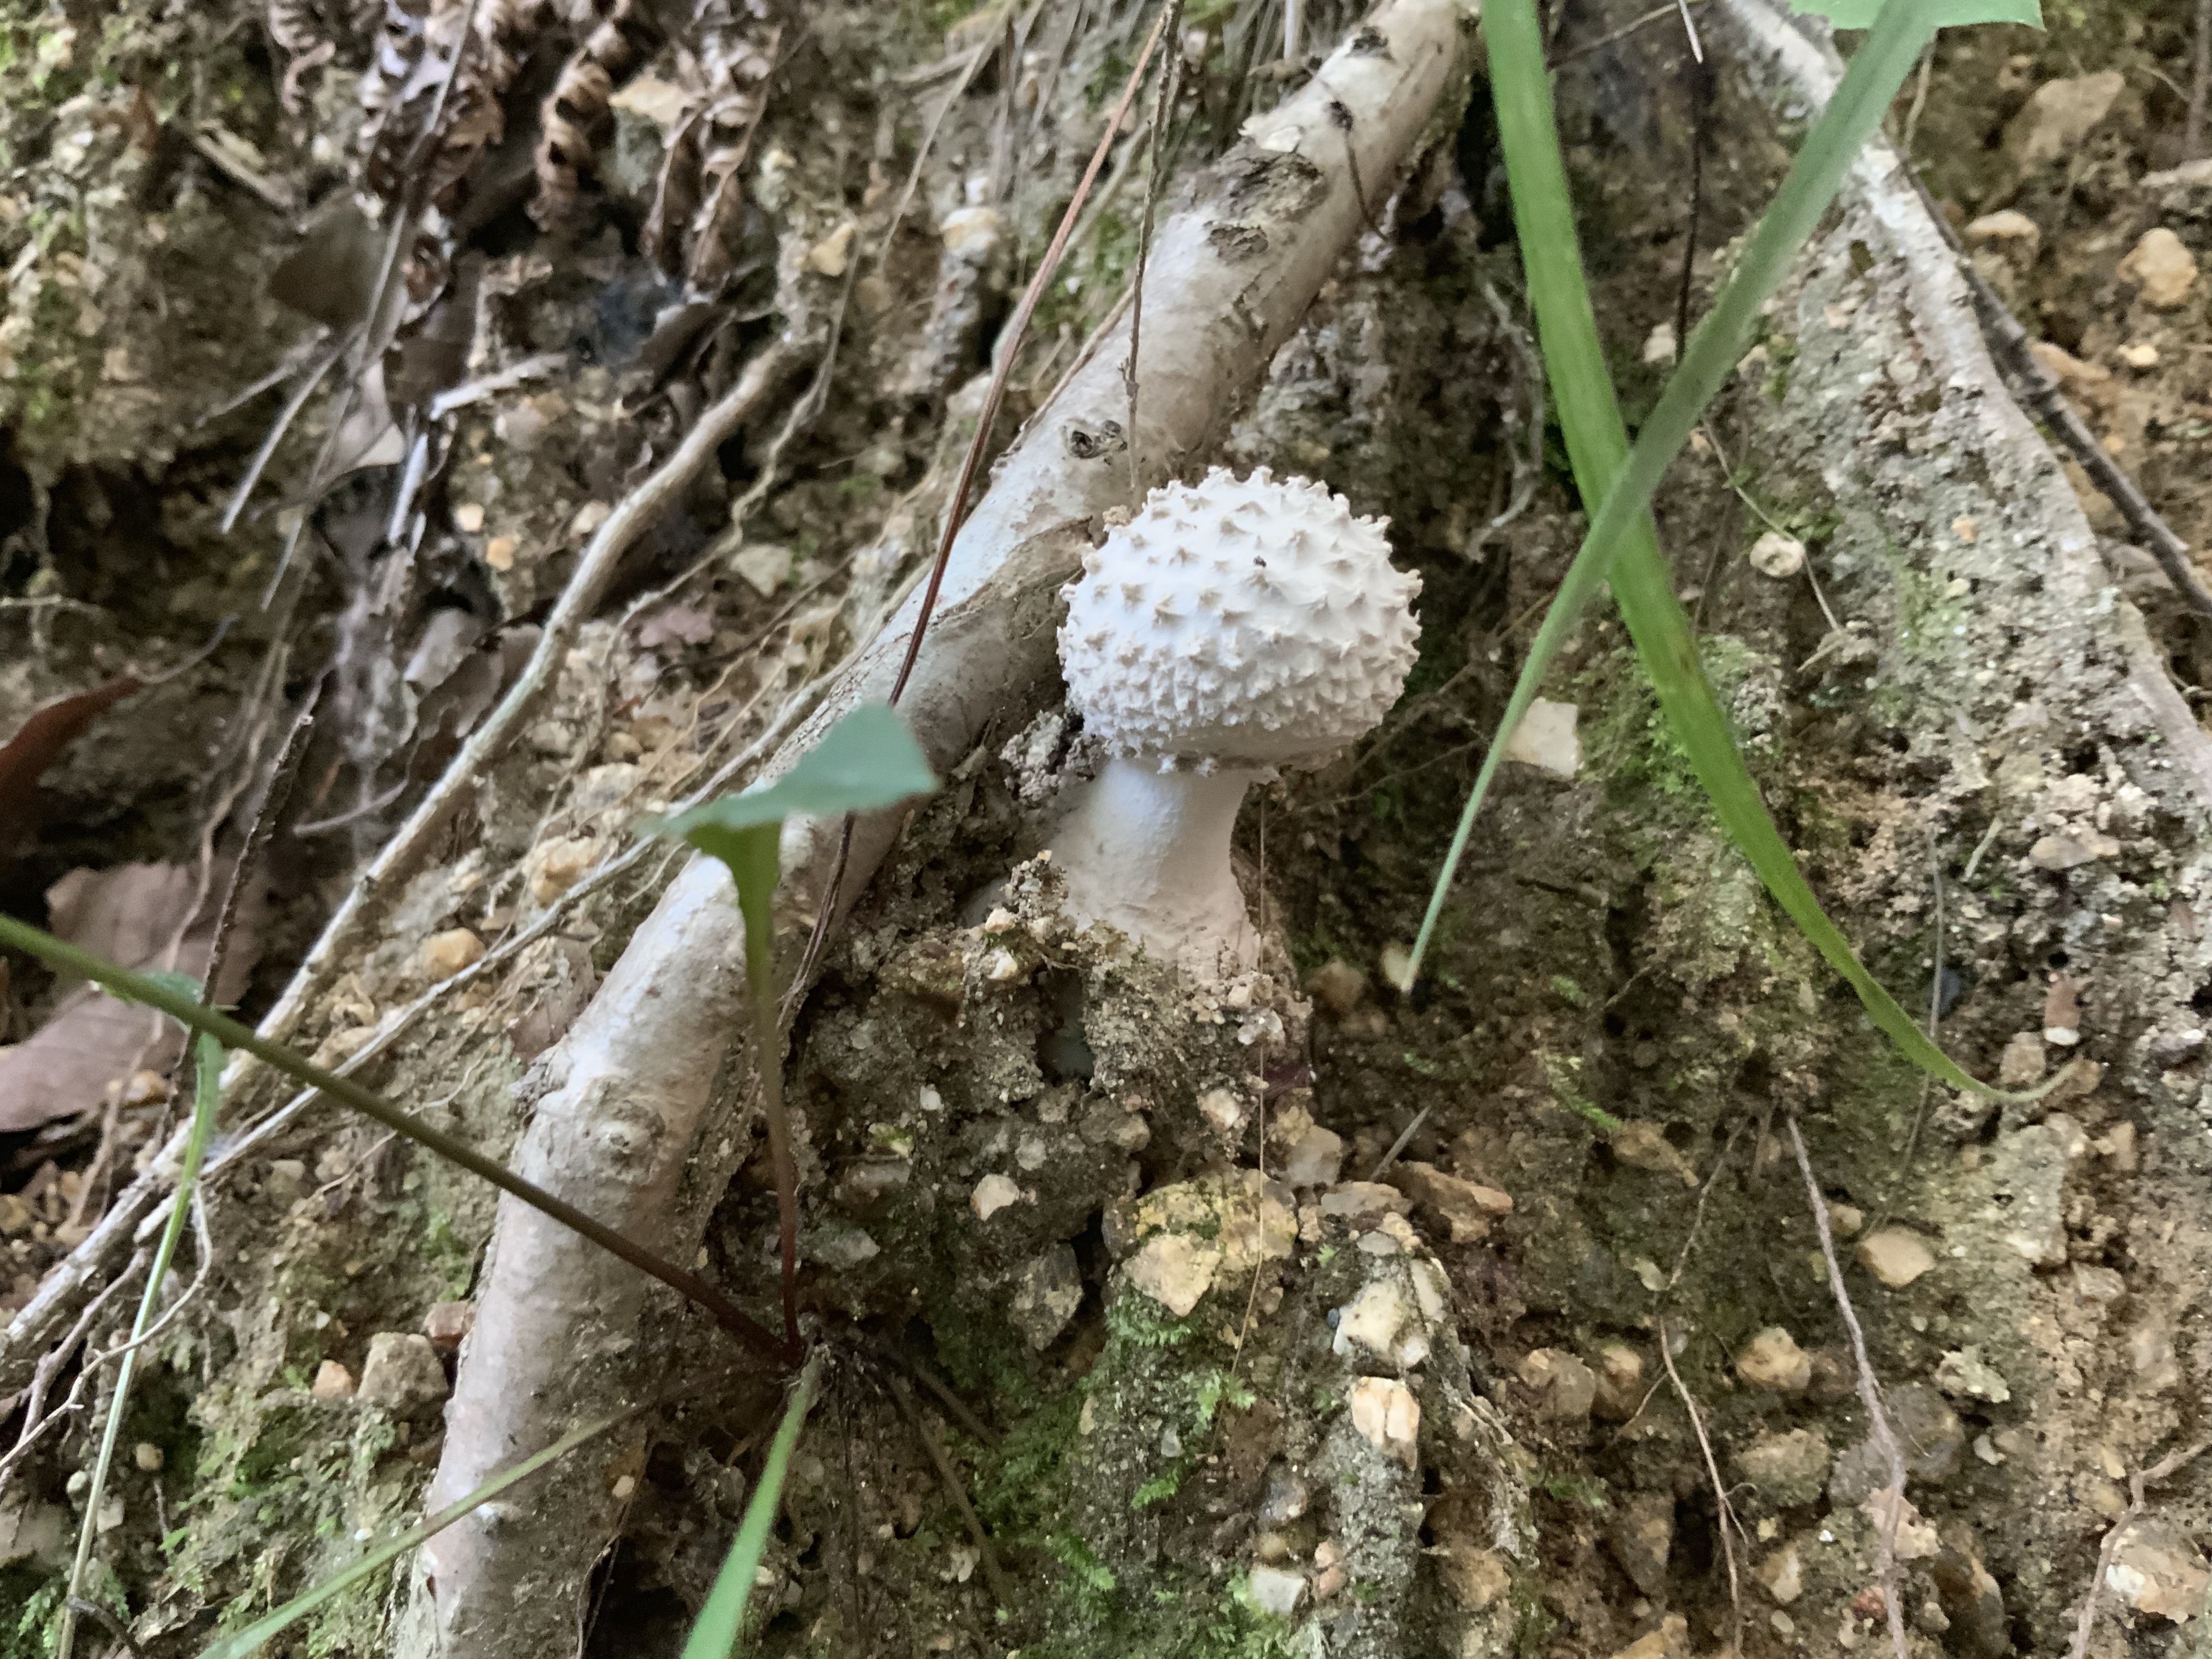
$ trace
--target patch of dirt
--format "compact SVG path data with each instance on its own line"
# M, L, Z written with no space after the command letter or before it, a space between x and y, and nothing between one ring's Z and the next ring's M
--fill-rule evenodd
M1786 837L1875 973L1978 1074L2025 1084L2089 1062L2032 1107L1933 1090L1895 1057L1728 847L1667 733L1619 624L1595 615L1547 693L1577 712L1576 776L1510 764L1479 830L1431 970L1410 994L1389 987L1541 606L1585 524L1540 401L1494 136L1480 93L1279 356L1229 459L1323 478L1423 574L1421 661L1374 738L1248 805L1238 850L1265 925L1283 941L1261 975L1204 994L1055 919L1048 805L1068 724L1020 708L920 812L798 1015L790 1093L799 1114L809 1316L836 1357L777 1532L766 1651L1259 1655L1886 1652L1877 1539L1886 1471L1791 1146L1797 1124L1909 1470L1903 1608L1917 1653L1992 1659L2065 1650L2130 1478L2204 1434L2204 806L2170 734L2129 699L2133 630L2148 626L2185 691L2201 683L2206 629L2122 550L2100 570L2049 465L2002 445L1893 224L1839 216L1658 505L1711 674ZM642 256L664 144L650 97L616 110L580 219L543 236L520 198L462 240L455 280L473 286L466 373L495 384L453 416L401 557L383 539L399 467L351 478L311 514L282 620L257 608L290 532L268 511L216 532L274 399L191 422L308 337L251 274L297 243L234 167L177 156L210 109L301 208L337 191L367 32L343 31L289 118L257 13L134 7L105 33L63 8L8 27L0 732L52 696L186 661L225 614L244 620L211 653L109 717L46 778L46 811L7 869L11 915L72 868L236 854L289 720L320 678L316 730L263 877L263 965L244 1005L266 1006L349 879L429 785L525 657L594 529L787 327L842 318L841 354L808 420L809 358L653 530L525 737L307 1012L299 1042L495 1152L513 1144L525 1083L650 905L666 860L605 867L640 817L696 790L804 707L806 692L894 604L933 544L1007 305L1126 74L1134 10L1046 5L1020 52L956 55L1008 21L833 9L781 69L749 155L735 275L702 331L671 343L667 279ZM191 1652L412 1514L441 1429L428 1388L372 1383L371 1349L433 1335L441 1375L491 1223L487 1194L426 1157L318 1108L255 1146L212 1185L196 1303L155 1346L125 1443L152 1449L119 1474L99 1589L150 1655ZM2186 7L2051 0L2053 29L1948 33L1897 112L1990 278L2179 532L2194 544L2212 185L2179 152L2191 45ZM1605 337L1632 417L1656 396L1686 253L1693 317L1789 158L1764 81L1731 60L1708 105L1671 19L1599 44L1649 8L1568 7L1558 90ZM730 1362L696 1319L661 1308L647 1343L696 1398L662 1414L599 1587L590 1651L673 1654L749 1491L773 1380ZM174 1121L165 1091L0 1146L0 1292L18 1306ZM104 1384L88 1383L0 1497L0 1655L44 1653ZM2148 1513L2117 1546L2091 1653L2185 1651L2212 1524L2206 1469L2191 1464L2146 1492ZM1047 392L1129 274L1140 168L1097 209L1014 380L1017 418ZM1265 7L1197 8L1178 167L1200 159L1273 88ZM774 1195L763 1148L704 1160L739 1170L709 1233L708 1268L753 1304L774 1299ZM387 1583L320 1615L319 1652L387 1651ZM317 403L283 446L264 498L288 500L327 433ZM2035 138L2046 115L2115 70L2121 82L2069 142ZM0 1399L19 1394L58 1331L0 1350ZM18 968L7 1035L43 1016L54 988ZM947 1460L1007 1577L1003 1616ZM1785 534L1805 573L1774 576L1748 556ZM921 134L950 111L892 236ZM249 1073L235 1125L285 1092ZM1705 182L1692 248L1690 150L1702 129Z

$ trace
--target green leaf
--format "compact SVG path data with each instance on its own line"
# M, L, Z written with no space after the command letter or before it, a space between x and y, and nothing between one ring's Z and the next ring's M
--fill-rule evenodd
M1932 26L1937 27L2004 21L2042 27L2039 0L1932 0ZM1882 7L1883 0L1790 0L1792 7L1798 14L1825 17L1837 28L1864 29L1872 27ZM1902 5L1931 4L1931 0L1893 0Z
M769 786L720 798L653 826L655 833L690 840L703 827L734 830L778 823L795 814L819 817L884 809L912 797L933 792L939 785L927 761L901 717L886 704L862 704L848 713L786 774Z
M1606 366L1585 281L1533 0L1491 0L1485 15L1498 118L1540 337L1576 476L1585 499L1601 501L1584 541L1540 627L1462 817L1413 954L1412 976L1434 930L1448 884L1511 729L1533 699L1540 678L1600 580L1608 580L1673 733L1687 755L1727 831L1785 913L1859 995L1870 1017L1907 1057L1949 1086L1993 1095L1944 1054L1868 970L1821 908L1768 813L1711 693L1648 513L1656 486L1747 345L1762 307L1832 201L1853 159L1875 131L1935 27L1921 0L1890 0L1803 146L1727 286L1697 331L1632 452Z
M220 1639L203 1652L199 1659L246 1659L278 1634L512 1486L584 1443L647 1409L644 1406L575 1430L398 1535L376 1546L354 1564L297 1596L235 1635Z
M1938 27L1996 22L2017 23L2040 28L2042 24L2039 0L1933 0L1934 25ZM1790 0L1798 14L1826 17L1838 28L1864 29L1872 27L1881 9L1882 0ZM1896 0L1900 4L1929 3L1929 0Z
M765 1462L761 1478L747 1505L730 1552L683 1650L681 1659L725 1659L737 1650L748 1599L757 1581L761 1559L776 1515L793 1454L815 1391L820 1363L817 1351L801 1374Z
M69 1596L56 1650L65 1656L73 1650L76 1624L76 1601L85 1596L103 1494L130 1402L140 1349L156 1323L162 1290L191 1206L195 1188L219 1110L225 1050L216 1038L202 1033L195 1041L195 1103L167 1219L159 1243L133 1325L130 1346L123 1352L107 1417L84 1501L85 1512L70 1580ZM167 981L182 981L187 994L197 996L198 984L181 975L167 975Z
M823 817L885 808L937 788L938 780L902 719L886 704L862 704L844 715L784 776L768 787L723 797L669 819L647 824L649 834L681 840L725 863L732 873L745 923L749 967L758 994L767 994L764 974L772 931L771 906L779 875L780 825L793 814Z

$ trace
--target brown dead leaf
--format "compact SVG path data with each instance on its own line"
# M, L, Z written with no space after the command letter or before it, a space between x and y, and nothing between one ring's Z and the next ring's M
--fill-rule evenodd
M665 643L702 644L712 638L714 631L714 620L692 606L669 603L648 615L639 627L638 643L641 648L649 649Z
M182 1049L182 1034L164 1015L112 998L88 984L66 992L46 1021L24 1042L0 1050L0 1132L26 1130L100 1104L108 1086L143 1070L167 1072ZM131 969L199 975L205 970L228 873L221 866L204 875L196 865L132 864L100 871L72 870L47 892L52 931L86 950ZM252 951L234 936L231 971L240 976L250 968Z
M63 698L36 710L0 750L0 844L28 824L30 795L40 778L91 722L114 703L140 688L140 681L126 674L92 690Z

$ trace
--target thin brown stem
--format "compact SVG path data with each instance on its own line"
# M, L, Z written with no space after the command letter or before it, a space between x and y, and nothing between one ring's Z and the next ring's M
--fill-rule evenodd
M1729 1652L1742 1653L1742 1606L1739 1576L1731 1533L1740 1529L1718 1470L1717 1462L1699 1409L1675 1366L1668 1328L1663 1317L1657 1324L1660 1353L1668 1376L1683 1405L1702 1451L1717 1506L1717 1515L1730 1593L1732 1613Z
M480 1177L671 1288L708 1313L717 1325L765 1358L786 1366L799 1358L797 1345L777 1338L748 1315L718 1286L656 1255L453 1136L413 1116L349 1079L325 1069L181 994L167 983L134 974L9 918L0 915L0 943L27 951L52 965L92 981L118 995L156 1009L195 1030L214 1036L227 1048L244 1051Z
M889 700L895 707L904 692L935 608L956 538L966 520L969 503L1016 358L1036 309L1056 270L1079 212L1094 185L1164 33L1174 7L1164 6L1109 115L1100 140L1055 233L1006 327L1006 339L947 510L930 576Z
M2027 410L2047 424L2151 554L2182 601L2201 616L2212 617L2212 596L2191 565L2190 547L2164 520L2138 485L2090 430L2050 374L2034 357L2026 329L1961 250L1958 238L1923 182L1914 173L1911 179L1934 224L1958 256L1957 270L1973 297L1984 333L2001 370L2019 385Z
M2212 93L2212 0L2198 0L2195 10L2195 32L2192 52L2192 76L2186 112L2183 144L2183 158L2185 161L2201 158L2208 98Z
M903 1377L887 1370L884 1375L888 1389L922 1444L947 1493L960 1511L973 1541L995 1601L1004 1610L1016 1606L989 1534L970 1501L963 1480L945 1448L916 1406Z
M920 607L887 702L896 707L906 689L936 607L955 541L966 520L968 508L1011 374L1037 304L1058 269L1074 227L1143 81L1152 54L1164 37L1173 4L1164 4L1106 123L1103 132L1054 234L1004 331L998 362L951 498ZM836 914L843 880L849 861L855 819L848 814L821 906L789 994L800 995L818 963ZM1138 436L1133 431L1127 435L1133 448Z
M1151 137L1149 173L1141 221L1137 263L1133 275L1130 344L1123 374L1127 401L1127 439L1133 509L1143 498L1141 447L1138 439L1139 360L1144 302L1144 281L1149 260L1158 193L1167 167L1166 136L1182 60L1179 52L1170 51L1164 58ZM1179 37L1183 0L1170 0L1165 28L1170 38Z
M796 1296L797 1277L798 1179L782 1088L782 1037L774 985L772 939L757 938L748 917L746 947L749 996L754 1016L756 1060L778 1200L781 1299L786 1343L795 1348L799 1343Z
M2131 1522L2141 1516L2147 1505L2146 1486L2150 1482L2166 1479L2204 1452L2212 1442L2200 1442L2175 1452L2148 1470L2136 1472L2130 1476L2130 1502L2104 1537L2096 1565L2083 1601L2068 1659L2084 1659L2094 1628L2100 1591L2119 1542Z

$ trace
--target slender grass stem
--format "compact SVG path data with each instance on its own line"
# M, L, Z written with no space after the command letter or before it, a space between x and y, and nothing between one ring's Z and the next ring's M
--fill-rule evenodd
M1586 500L1601 501L1583 544L1541 624L1457 828L1415 945L1407 977L1416 975L1510 732L1601 581L1608 581L1668 721L1729 835L1785 913L1857 994L1875 1024L1913 1061L1950 1086L1996 1095L1949 1060L1859 961L1850 944L1824 912L1768 813L1704 674L1687 617L1676 597L1648 509L1658 483L1752 340L1763 307L1814 231L1938 24L1923 0L1888 0L1747 246L1735 273L1689 342L1682 361L1632 449L1605 361L1581 259L1534 0L1495 0L1485 9L1493 92L1520 241L1548 374L1576 476Z

